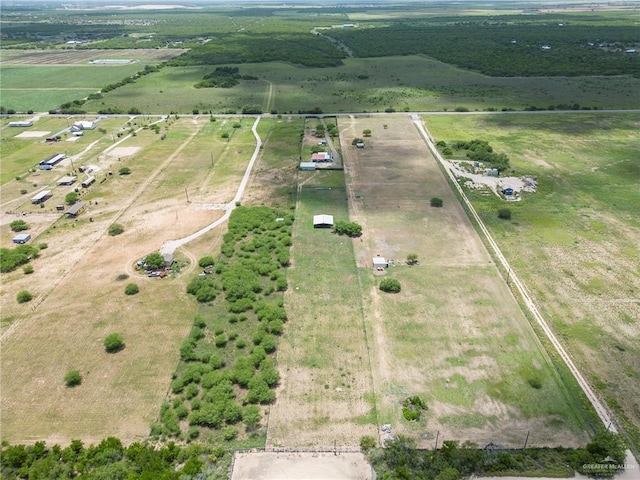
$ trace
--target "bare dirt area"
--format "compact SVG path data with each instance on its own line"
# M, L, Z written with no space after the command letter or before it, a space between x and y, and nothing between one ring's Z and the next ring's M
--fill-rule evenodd
M96 443L110 434L128 442L145 438L162 402L179 356L179 346L191 327L196 304L185 292L187 274L196 268L197 255L213 248L220 239L221 232L210 232L194 245L177 251L175 256L184 264L180 275L171 274L163 279L149 278L134 269L136 260L158 249L166 239L185 237L219 218L223 212L198 209L196 204L185 201L184 188L176 188L174 180L178 174L186 187L201 185L197 168L187 169L193 156L183 152L197 137L201 125L190 121L174 126L182 135L174 143L162 142L163 153L159 162L157 153L149 154L157 160L150 164L145 157L156 147L141 135L134 140L140 146L128 145L133 173L130 177L112 176L104 183L92 186L86 211L76 219L51 218L31 213L27 216L37 243L46 242L48 246L33 263L34 273L26 276L20 269L3 275L2 298L3 309L1 404L2 439L15 443L32 443L41 439L64 444L75 438ZM123 335L126 347L116 354L105 353L103 338L114 332ZM83 378L81 386L67 388L63 381L68 370L79 370ZM16 293L23 289L31 291L35 299L26 304L16 304ZM105 232L115 220L125 228L124 234L112 237ZM131 297L123 294L127 283L137 283L141 292ZM227 191L206 199L213 202L226 199ZM3 213L2 222L10 221Z
M578 445L586 439L579 413L574 411L545 352L446 181L409 118L375 118L365 119L340 119L342 149L345 161L351 218L363 226L363 236L354 245L363 292L362 300L370 347L379 423L392 425L390 435L402 434L413 436L422 447L433 447L435 437L516 446L523 441L528 431L535 432L530 441L537 445ZM410 395L420 395L430 408L418 422L407 422L402 415L402 402ZM399 294L391 295L379 291L377 285L384 276L398 278L403 288ZM394 259L396 264L383 272L373 272L372 258L377 255ZM371 129L373 134L362 150L351 146L351 140L365 129ZM404 263L409 252L418 254L419 265L410 267ZM443 198L444 206L438 209L430 206L430 197Z
M15 136L15 138L39 138L44 137L50 134L52 132L46 131L25 131Z
M236 452L234 459L234 466L231 476L231 480L369 480L375 478L370 466L362 453L336 453L276 452Z

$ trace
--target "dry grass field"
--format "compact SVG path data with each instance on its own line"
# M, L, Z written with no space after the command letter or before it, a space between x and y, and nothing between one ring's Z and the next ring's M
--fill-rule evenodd
M372 369L376 393L379 422L392 424L392 433L404 433L418 438L423 446L432 446L438 431L440 438L470 440L483 444L491 442L512 446L521 445L530 430L530 445L578 445L587 439L584 415L578 399L570 399L550 361L430 154L408 117L401 118L340 119L341 139L345 161L351 217L364 227L362 241L354 241L368 341L372 352ZM402 417L402 400L411 395L420 395L430 408L419 422L405 422ZM382 276L390 276L402 282L402 292L396 295L384 294L376 288ZM394 259L397 264L381 276L371 268L372 257L378 254ZM363 150L354 148L349 143L365 129L371 129L373 133ZM421 265L410 267L404 264L407 253L417 253ZM445 202L442 208L430 208L430 197L439 197Z
M2 300L3 323L2 356L2 439L13 443L45 440L64 444L75 438L94 443L111 434L127 441L146 438L179 357L178 347L190 329L196 305L185 293L186 274L159 280L140 275L134 269L135 261L159 248L165 240L188 235L220 217L223 212L199 209L199 203L229 203L255 144L248 129L237 129L229 142L220 140L219 130L227 127L224 119L212 124L208 118L188 118L163 122L167 137L164 141L149 130L142 130L115 147L75 160L97 165L102 173L83 199L89 202L88 211L76 221L51 217L49 226L42 224L34 243L46 242L49 246L33 264L36 272L26 276L21 269L3 275ZM215 231L176 254L184 263L183 274L193 270L198 256L214 249L223 231ZM127 348L116 354L106 354L102 341L112 331L122 334ZM80 370L84 380L79 387L66 388L63 379L67 370ZM34 295L34 301L19 306L15 300L17 291L28 288ZM126 227L124 233L113 238L105 233L114 220ZM121 164L132 168L129 176L105 175L108 167L117 172ZM138 283L141 293L126 297L123 289L128 282ZM2 220L3 239L8 237L8 221ZM37 215L32 212L26 218L28 222ZM185 191L190 193L190 203L186 202Z

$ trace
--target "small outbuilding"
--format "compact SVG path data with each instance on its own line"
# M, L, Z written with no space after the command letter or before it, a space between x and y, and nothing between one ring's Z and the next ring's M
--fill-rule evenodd
M319 215L314 215L313 220L313 224L314 228L331 228L334 224L334 220L332 215L321 214Z
M373 261L372 261L374 269L385 268L389 267L388 266L388 262L385 258L380 256L375 256L377 257L373 257Z
M73 126L78 128L81 130L91 130L95 129L97 125L95 121L78 121L73 124Z
M31 200L32 204L38 204L43 203L52 196L52 192L49 190L44 190L33 196Z
M33 123L30 121L11 121L13 122L9 122L8 125L10 127L20 127L25 128L33 126Z
M13 243L18 244L24 244L30 240L31 239L31 235L27 233L23 233L17 235L13 237Z
M87 188L95 182L95 177L91 176L88 177L88 178L84 180L81 184L83 188Z
M57 184L63 186L71 185L76 182L77 178L77 177L72 175L70 176L64 176L59 179L58 178Z
M86 210L86 202L81 201L74 204L65 212L68 218L75 218Z
M299 167L300 170L304 170L311 171L316 170L316 164L313 162L300 162Z

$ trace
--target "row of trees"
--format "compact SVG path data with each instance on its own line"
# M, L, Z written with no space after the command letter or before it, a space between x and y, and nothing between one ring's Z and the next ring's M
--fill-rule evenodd
M532 448L521 450L489 448L483 449L470 442L460 443L456 441L446 440L438 450L417 450L413 440L400 436L394 440L385 444L386 449L374 450L370 438L363 438L361 444L369 453L369 458L379 478L455 480L472 476L489 476L497 474L519 476L526 472L536 472L540 475L569 477L574 475L575 471L587 476L601 478L612 478L618 471L618 466L623 465L625 456L625 444L618 435L606 431L598 434L583 448L570 449Z
M197 264L204 269L187 285L187 292L195 297L203 306L202 312L194 317L190 334L181 347L181 360L171 385L172 396L161 408L159 421L152 426L152 435L177 437L189 440L196 438L202 429L212 429L226 441L255 432L260 423L260 406L275 401L274 388L280 379L273 357L277 344L277 336L281 334L287 318L281 293L288 287L282 269L290 264L289 252L293 216L264 207L237 207L230 217L228 231L225 235L220 255L216 258L210 255L202 257Z
M197 445L181 446L172 442L161 446L137 442L125 447L118 438L108 437L96 445L85 446L81 440L74 440L67 446L63 448L58 445L48 446L42 441L30 446L19 445L11 446L3 445L0 461L3 479L50 479L75 478L105 480L128 479L187 480L196 478L225 479L231 454L219 446L207 445Z
M445 156L451 156L458 152L462 151L469 160L479 162L497 169L501 172L510 168L510 162L508 156L503 153L496 153L491 145L486 140L475 139L470 141L455 141L449 144L442 140L437 142L437 146Z

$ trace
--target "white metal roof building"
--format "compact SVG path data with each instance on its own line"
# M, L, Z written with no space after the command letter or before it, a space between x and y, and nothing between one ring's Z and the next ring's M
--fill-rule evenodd
M334 223L333 216L325 214L318 215L314 215L313 220L313 224L314 228L328 228L332 227Z
M376 268L387 268L388 266L388 262L385 258L380 256L375 256L377 257L373 257L373 267Z
M44 190L36 194L33 198L32 196L31 202L34 204L42 203L52 196L52 192L49 190Z
M300 162L299 167L300 170L315 170L316 168L316 164L313 162Z

